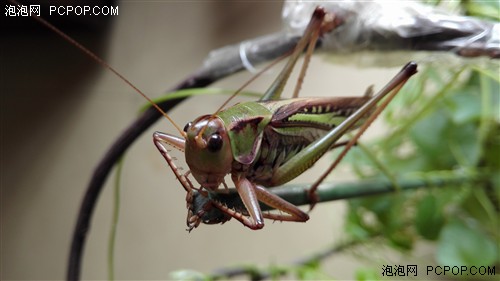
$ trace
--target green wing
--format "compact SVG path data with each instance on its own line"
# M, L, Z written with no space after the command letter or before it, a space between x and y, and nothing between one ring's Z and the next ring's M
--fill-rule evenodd
M220 112L218 116L222 119L225 124L228 135L231 143L232 153L235 160L246 165L251 164L255 159L259 151L263 136L264 130L271 120L272 116L272 112L267 108L256 102L248 102L238 104Z

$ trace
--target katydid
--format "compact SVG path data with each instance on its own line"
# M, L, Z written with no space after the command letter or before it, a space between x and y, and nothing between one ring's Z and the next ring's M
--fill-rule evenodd
M416 71L416 63L410 63L379 93L373 97L369 94L361 97L313 98L296 98L298 90L317 39L322 34L331 30L339 24L333 15L327 13L321 8L317 8L304 34L291 55L288 62L277 78L259 101L240 103L211 115L204 115L185 125L181 138L156 131L153 136L154 142L187 192L188 214L187 224L190 231L201 223L223 223L233 217L251 229L261 229L264 225L264 218L280 221L306 222L309 218L308 214L271 192L267 188L281 185L293 179L309 168L325 153L336 146L336 142L348 131L356 128L369 119L377 104L382 98L395 89L399 89ZM201 210L196 210L192 207L193 190L197 190L209 198L211 192L218 192L221 185L227 188L224 178L229 174L245 207L245 211L237 211L216 200L208 200ZM305 47L309 47L293 99L281 99L281 94L293 68ZM168 152L167 146L171 146L184 152L190 171L183 174L177 168ZM214 220L203 220L203 214L212 207L220 209L225 215ZM280 211L280 213L262 213L259 201ZM202 188L196 188L187 176L192 175ZM310 194L314 202L314 192Z
M371 92L362 97L312 98L297 98L304 74L318 38L343 22L317 7L304 34L291 55L288 62L277 78L259 101L241 103L210 115L204 115L189 123L181 130L165 112L113 68L97 56L74 40L41 18L34 17L39 21L51 29L111 71L146 99L174 125L182 137L178 137L158 132L153 133L154 143L166 160L175 175L187 192L188 215L187 224L190 231L201 223L223 223L233 217L252 229L261 229L264 225L264 218L281 221L306 222L309 218L308 214L271 192L267 188L281 185L293 179L308 169L325 153L331 149L340 145L336 142L348 131L355 129L365 122L369 124L376 116L369 114L375 111L376 104L389 93L397 91L416 71L416 63L408 63L398 75L383 89L377 95L371 96ZM215 200L207 200L201 209L193 209L193 191L197 190L209 199L211 192L217 192L221 184L227 188L224 177L230 174L246 210L234 210ZM307 51L301 74L292 99L281 99L281 95L289 76L302 52L307 46ZM168 152L168 146L184 151L190 171L181 174ZM216 208L222 211L224 215L208 220L204 219L204 213L211 208ZM279 214L263 213L260 208L259 201L283 212ZM196 188L187 176L192 175L202 188ZM358 136L349 141L347 149L357 140ZM311 200L314 204L314 197L315 183L311 192Z

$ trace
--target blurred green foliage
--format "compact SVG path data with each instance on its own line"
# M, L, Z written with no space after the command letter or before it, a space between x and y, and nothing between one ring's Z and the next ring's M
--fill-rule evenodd
M389 132L379 139L353 148L344 161L352 166L359 178L366 179L377 179L384 178L390 180L409 178L429 179L438 175L452 178L470 174L471 181L464 180L462 184L440 188L427 188L400 192L396 183L394 194L349 200L345 228L346 236L362 244L375 244L382 249L390 247L410 257L417 242L435 243L434 260L426 260L424 266L437 264L443 266L489 266L498 268L500 264L500 66L498 61L486 59L461 59L436 56L435 63L420 64L419 73L413 77L385 111L384 116ZM446 5L454 5L465 14L491 20L500 21L500 1L455 1ZM373 267L361 268L356 272L356 280L370 280L383 278L380 264L373 264ZM477 174L485 175L478 180ZM431 1L437 5L442 1ZM465 276L452 276L457 279Z
M434 241L436 245L435 261L440 265L459 265L491 266L499 263L500 259L498 248L500 241L499 219L500 185L499 175L500 167L500 93L497 63L487 63L481 67L469 64L459 69L448 69L444 66L429 65L413 78L387 110L385 118L390 128L396 128L390 133L369 145L369 155L361 148L354 148L346 159L353 167L360 178L386 177L386 170L390 171L390 178L418 177L425 179L437 174L448 174L449 176L485 174L480 180L464 181L462 185L445 188L398 192L388 195L350 200L346 226L348 235L357 239L370 239L372 234L382 233L388 245L405 252L412 249L418 240ZM373 165L373 157L377 159L377 165ZM383 170L378 169L379 164L383 166Z
M386 244L408 255L418 241L435 242L435 260L426 263L453 266L498 266L500 262L499 246L500 242L500 109L499 62L481 59L464 60L458 68L453 62L445 63L439 62L421 66L419 74L413 77L385 112L385 119L391 131L383 137L368 145L368 151L362 147L354 148L346 158L360 178L376 178L385 177L389 179L409 177L429 178L439 173L451 176L484 174L481 180L465 181L461 185L444 188L397 192L389 195L350 200L345 229L348 236L369 242L373 234L381 233ZM498 1L461 1L461 5L466 14L499 20L500 10Z

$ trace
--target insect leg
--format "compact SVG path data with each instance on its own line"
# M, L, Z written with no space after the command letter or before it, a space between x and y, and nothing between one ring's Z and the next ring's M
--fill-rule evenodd
M261 99L259 101L275 100L279 99L294 67L298 59L306 46L313 46L309 48L308 53L311 53L316 41L322 34L330 31L342 24L342 20L333 18L333 15L329 14L322 8L317 7L314 12L309 23L304 32L304 34L297 44L287 63ZM296 92L300 87L301 82L299 79ZM307 68L307 61L303 68L302 72L305 72L305 68ZM324 22L327 18L328 22Z
M236 219L248 227L255 230L263 227L264 225L263 218L266 218L279 221L287 221L304 222L309 219L309 215L290 203L261 186L253 184L245 178L237 183L237 189L241 199L245 205L246 211L234 209L216 200L211 200L212 204L225 214ZM259 201L269 206L287 214L262 213L260 208Z
M185 139L159 132L155 132L153 135L153 139L154 143L167 162L170 167L174 173L176 177L183 186L186 191L190 192L194 188L192 184L189 180L186 175L181 173L179 168L175 164L173 158L169 154L169 150L166 145L169 145L181 151L184 151L185 143Z
M271 207L284 212L287 214L280 214L264 213L263 216L270 219L281 221L287 221L304 222L309 219L309 215L301 210L299 208L278 196L274 194L267 189L256 184L255 189L258 199L263 203Z
M196 189L191 182L188 177L189 172L181 173L181 171L176 165L173 158L170 155L168 150L167 145L171 146L181 151L184 151L185 143L185 139L159 132L155 132L153 135L153 139L154 143L167 162L173 172L186 191L186 203L188 210L187 222L188 230L190 231L198 226L201 222L201 218L207 210L209 210L211 206L209 206L210 202L209 200L198 212L194 212L193 204L194 196L193 190Z
M417 64L413 62L408 62L403 68L380 92L380 93L373 97L367 104L374 100L379 96L384 96L388 94L387 98L382 102L359 129L355 135L346 145L343 150L337 158L315 183L312 186L307 192L311 202L310 209L311 211L315 205L319 200L316 191L319 185L326 177L340 162L350 149L355 145L357 141L366 130L386 107L389 103L397 94L409 78L417 72Z
M229 216L229 218L222 221L221 222L223 223L228 220L232 217L239 221L244 225L250 228L256 230L261 228L255 228L255 224L253 220L246 215L248 214L243 213L240 211L233 209L222 203L218 201L212 201L212 204L216 207L225 215Z
M246 178L240 175L233 175L232 178L237 190L240 197L246 208L251 220L247 221L247 220L241 221L247 226L252 229L261 229L264 225L264 221L258 200L257 189L256 185L250 181Z
M314 141L277 169L273 175L272 182L273 185L281 185L291 180L313 165L319 158L331 148L333 144L337 141L365 115L375 107L380 100L395 89L400 89L410 77L416 73L417 64L411 61L378 93L370 99L361 107L351 115L343 122L322 137Z

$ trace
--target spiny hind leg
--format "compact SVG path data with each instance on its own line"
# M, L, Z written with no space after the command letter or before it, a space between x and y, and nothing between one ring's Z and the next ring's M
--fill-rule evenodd
M275 213L261 212L261 217L278 221L287 221L304 222L308 220L309 218L308 214L299 209L299 208L264 188L256 185L254 191L259 201L283 213ZM261 223L256 222L248 212L248 210L239 210L236 208L232 208L221 202L213 199L212 204L225 214L236 219L246 226L254 230L262 228L264 224L262 220Z
M237 187L238 193L245 208L245 210L240 210L232 208L221 202L216 200L212 200L212 204L226 214L236 219L246 226L254 230L264 228L264 222L263 218L266 218L281 221L287 221L304 222L310 219L308 215L297 207L271 192L267 189L251 182L247 179L234 176L233 180ZM260 206L259 201L284 213L262 213Z
M309 219L309 215L301 210L296 206L292 204L275 194L271 192L267 189L259 185L255 185L255 190L259 201L267 205L280 211L286 214L267 213L263 213L263 217L267 218L280 221L287 221L304 222Z
M248 213L250 218L244 216L240 218L234 217L239 220L247 226L252 229L260 229L264 227L264 221L260 207L259 202L257 191L258 190L256 185L248 179L242 175L238 174L233 174L232 177L233 182L234 182L239 195Z
M318 185L313 185L312 187L306 190L307 196L309 200L310 204L310 207L308 212L310 212L319 201L319 197L317 193ZM345 146L349 143L349 139L348 141L344 141L336 143L330 148L333 149ZM352 145L355 146L357 145L357 142L356 142Z

